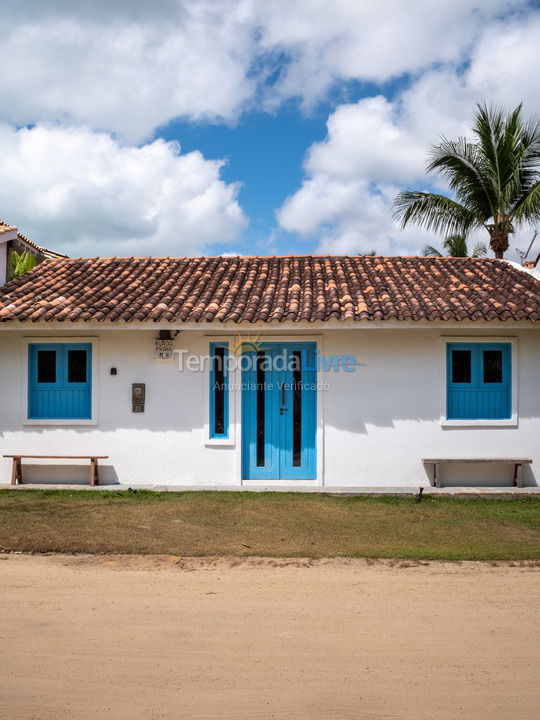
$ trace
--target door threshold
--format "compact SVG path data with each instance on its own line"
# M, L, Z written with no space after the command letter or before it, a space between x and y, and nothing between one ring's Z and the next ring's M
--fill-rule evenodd
M267 484L280 485L300 485L305 484L310 487L317 486L322 486L322 483L318 482L317 479L301 479L273 478L257 479L251 478L241 479L241 484L246 484L263 485Z

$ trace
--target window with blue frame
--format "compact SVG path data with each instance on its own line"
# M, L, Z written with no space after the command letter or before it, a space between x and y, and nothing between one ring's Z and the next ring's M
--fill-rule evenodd
M92 347L90 343L29 344L28 419L91 419L91 364Z
M215 439L225 439L229 437L229 398L228 375L227 361L228 355L228 345L225 343L210 343L210 406L209 410L210 416L210 428L209 437Z
M447 343L447 419L472 420L485 420L510 419L512 415L511 343L460 343Z

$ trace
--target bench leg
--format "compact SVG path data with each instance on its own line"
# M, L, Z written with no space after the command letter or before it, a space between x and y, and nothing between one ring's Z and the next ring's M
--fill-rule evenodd
M522 464L520 463L516 463L515 466L514 471L514 475L513 484L519 488L523 488L522 477Z
M90 458L90 486L99 485L99 479L98 462L97 458Z
M435 487L440 488L441 486L440 464L435 462L434 467L434 483Z
M12 475L11 484L13 485L22 484L22 462L20 457L13 457Z

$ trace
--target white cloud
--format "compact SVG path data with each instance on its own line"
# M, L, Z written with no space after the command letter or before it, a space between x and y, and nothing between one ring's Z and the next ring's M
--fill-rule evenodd
M340 106L328 119L328 134L325 141L315 144L310 148L306 163L306 170L313 175L326 175L345 180L354 180L358 176L359 167L363 176L372 182L408 180L412 175L418 177L422 175L425 164L425 147L418 138L412 137L409 128L403 125L398 113L398 108L382 96L364 99L357 103Z
M523 100L526 111L530 113L540 113L540 77L538 71L540 60L540 12L513 22L500 22L489 26L478 44L473 50L470 68L465 79L471 92L476 96L481 95L487 99L496 98L498 102L508 106L514 106Z
M0 91L3 120L16 125L47 121L64 122L111 131L132 142L150 137L158 127L179 116L194 120L234 121L244 108L261 101L270 107L298 96L306 106L322 98L335 81L353 79L382 82L407 73L424 71L435 64L461 61L481 31L500 14L525 5L527 0L447 0L434 3L430 0L385 0L384 5L374 0L266 0L199 0L192 2L178 0L93 2L26 0L4 0L0 9L2 48L0 55ZM270 87L264 83L277 66L279 79Z
M278 214L281 226L286 230L318 238L318 252L333 253L354 253L375 250L378 254L393 255L415 255L426 243L433 243L433 236L416 228L409 228L403 232L399 232L392 220L391 206L392 200L398 190L396 186L384 184L374 188L366 180L341 181L322 176L317 176L306 181L300 190L288 200Z
M0 54L0 90L3 119L13 124L31 124L37 120L69 122L113 131L131 142L149 137L157 127L180 115L194 120L215 119L234 120L245 101L254 93L255 81L247 75L253 53L251 27L245 22L241 6L230 2L216 3L206 0L195 3L164 2L141 4L134 11L130 3L103 3L91 12L85 3L50 3L36 2L20 3L11 11L2 8L2 50Z
M17 130L2 124L0 131L0 208L10 208L9 221L16 224L36 242L71 255L103 255L196 254L202 252L208 243L234 241L246 225L246 220L237 201L238 184L227 184L220 177L221 162L206 160L198 151L181 155L179 145L160 140L138 147L123 145L106 133L98 133L85 128L45 126Z
M271 50L280 49L290 55L291 61L270 96L270 102L274 103L297 95L307 104L318 100L337 79L361 79L365 81L383 82L406 73L415 73L436 64L461 61L485 25L503 12L507 13L525 6L527 0L456 0L450 1L415 0L411 3L400 0L387 0L383 3L373 0L298 0L292 3L268 2L260 4L261 45Z
M320 237L319 246L322 251L353 251L375 248L380 252L400 253L419 252L425 243L437 244L437 239L414 227L401 232L392 219L392 200L399 188L426 188L428 181L423 171L429 146L437 142L441 134L451 137L468 134L476 103L485 100L511 107L523 99L525 115L540 113L540 76L534 70L540 62L540 15L533 18L522 17L487 27L474 49L469 66L461 73L452 63L427 71L391 102L380 96L341 106L329 117L327 138L309 148L305 163L306 178L297 192L287 199L276 215L283 229L313 238ZM514 247L526 247L531 233L525 228L513 238ZM432 176L428 182L438 182Z

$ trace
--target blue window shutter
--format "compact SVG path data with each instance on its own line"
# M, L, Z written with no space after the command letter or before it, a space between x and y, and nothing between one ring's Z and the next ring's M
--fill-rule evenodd
M92 346L88 343L65 343L59 344L40 343L29 345L28 418L33 419L91 419L92 368Z
M511 381L512 376L511 361L511 343L447 343L447 419L478 420L511 419L512 392ZM465 360L469 357L469 363Z
M216 439L225 439L229 437L229 389L228 366L228 343L210 343L209 412L209 437Z

